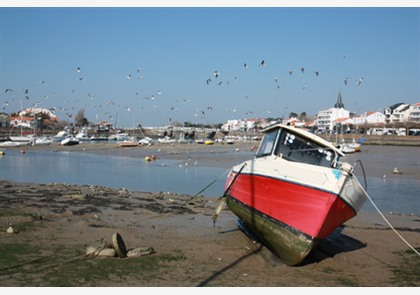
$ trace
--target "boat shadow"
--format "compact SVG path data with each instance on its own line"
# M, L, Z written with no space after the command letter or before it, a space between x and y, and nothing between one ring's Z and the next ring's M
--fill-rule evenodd
M324 240L317 245L300 265L301 266L308 265L313 263L317 263L328 258L331 258L338 254L343 253L355 251L366 247L367 245L347 235L342 233L342 232L346 225L343 225L339 227Z

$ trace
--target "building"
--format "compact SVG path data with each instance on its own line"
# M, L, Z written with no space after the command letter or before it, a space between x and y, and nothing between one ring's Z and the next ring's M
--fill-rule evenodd
M341 123L345 119L350 119L350 112L344 108L344 104L342 100L341 91L338 95L337 101L333 108L332 108L318 112L317 119L315 124L319 133L324 133L333 131L336 126L335 126L338 122Z
M407 122L409 115L409 113L410 105L409 105L405 103L398 103L386 108L385 108L384 112L385 116L385 123L388 124L402 123Z
M353 118L353 122L355 126L367 125L376 126L384 126L385 124L385 115L382 113L378 111L371 111L373 112L368 112L361 115L354 116Z
M414 123L420 123L420 102L417 102L417 103L410 105L409 110L408 121Z

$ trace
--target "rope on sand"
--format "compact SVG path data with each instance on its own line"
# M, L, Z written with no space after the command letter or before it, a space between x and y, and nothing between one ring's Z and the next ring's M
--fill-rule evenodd
M367 196L370 201L375 208L378 212L380 215L392 230L399 236L401 240L407 244L409 248L410 248L419 256L420 256L420 252L419 252L403 238L398 232L386 218L375 204L368 194L366 193Z
M420 254L409 242L405 240L385 217L380 210L373 201L372 199L363 187L360 188L364 191L364 192L371 203L383 219L399 238L410 248L419 256L420 256ZM366 189L367 187L367 183L366 178L364 172L363 166L362 165L363 173L364 174ZM359 164L362 164L360 160L357 161L361 163Z

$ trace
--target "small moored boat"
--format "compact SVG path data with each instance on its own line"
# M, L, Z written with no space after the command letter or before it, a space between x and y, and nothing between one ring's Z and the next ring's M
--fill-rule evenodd
M269 249L284 262L289 265L297 265L302 263L305 258L318 243L326 238L339 226L356 215L367 199L367 194L353 173L354 167L347 163L339 161L345 155L331 143L319 137L300 128L279 124L275 124L263 130L264 136L253 159L233 167L226 181L224 199L229 208L240 220L247 230L251 232Z
M74 136L69 136L65 138L66 139L61 140L60 145L64 146L68 146L75 145L79 144L79 140Z

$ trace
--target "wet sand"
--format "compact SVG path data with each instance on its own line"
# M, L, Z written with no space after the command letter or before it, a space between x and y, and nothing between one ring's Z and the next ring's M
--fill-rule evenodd
M0 263L0 286L36 286L173 287L209 286L274 287L350 287L354 286L373 287L420 287L420 258L408 245L420 250L420 217L414 215L388 214L384 215L398 233L393 231L379 214L363 212L338 229L312 252L302 265L293 267L284 265L262 245L238 230L237 219L226 207L220 214L214 227L212 217L219 203L213 198L165 193L134 192L95 186L78 186L61 184L31 184L0 181ZM114 155L122 155L141 158L155 154L164 159L182 159L193 157L219 167L227 167L252 154L255 143L245 143L236 145L154 146L148 147L120 148L106 144L94 145L31 147L25 149L68 150ZM122 236L127 248L152 247L156 253L139 257L93 257L84 255L88 246L101 239L111 242L111 236L117 232ZM394 162L385 161L368 172L381 174L394 166ZM418 178L419 171L404 164L398 168L405 171L404 176ZM375 157L362 155L375 151L368 146L360 155L366 157L366 161ZM234 149L238 153L237 157L228 156L226 151ZM5 232L11 225L17 233L12 234ZM405 243L396 233L404 237Z

